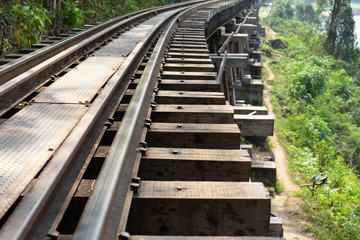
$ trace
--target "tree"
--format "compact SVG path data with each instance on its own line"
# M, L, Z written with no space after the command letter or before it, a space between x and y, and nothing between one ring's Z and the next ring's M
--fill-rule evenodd
M349 0L331 0L332 9L329 22L327 26L327 38L325 44L325 49L336 58L340 58L345 60L350 59L353 54L355 47L355 42L356 40L354 32L354 27L355 23L353 17L351 5Z
M276 6L275 11L272 15L276 17L279 17L283 19L290 19L292 18L294 14L294 10L292 6L293 2L292 0L279 0L276 2Z
M311 3L303 4L305 3L297 3L295 6L296 13L295 14L298 19L302 21L304 21L317 22L317 15Z

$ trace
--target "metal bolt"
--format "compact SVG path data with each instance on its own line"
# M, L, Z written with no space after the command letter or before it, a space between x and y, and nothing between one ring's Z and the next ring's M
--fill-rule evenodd
M139 177L133 177L131 180L132 183L140 183L141 178Z
M143 153L142 154L142 155L146 155L147 151L147 148L140 147L139 150L139 152Z
M177 108L178 109L183 109L183 106L182 105L178 105Z
M113 124L115 119L111 117L109 117L108 120L110 122Z
M153 91L157 94L159 90L159 88L154 88Z
M146 141L142 141L138 144L142 147L147 148L147 142Z
M181 90L179 93L180 95L184 93L182 92Z
M109 121L108 121L104 123L105 126L110 127L113 123Z
M155 110L156 106L156 104L151 104L152 111L153 110Z
M139 190L140 184L138 183L131 183L130 186L130 190L132 190L136 195L138 192L138 188Z
M182 128L183 126L183 124L177 124L178 129L179 128Z
M123 232L119 234L118 235L118 239L121 240L129 240L130 238L130 234L127 232Z
M179 151L175 149L173 150L172 151L173 154L178 154L179 152Z
M144 126L149 130L151 127L151 123L145 123Z
M180 80L180 82L186 82L184 80Z
M179 191L183 190L184 189L180 186L179 185L176 189Z
M150 123L152 123L152 120L149 118L147 118L146 117L145 122Z

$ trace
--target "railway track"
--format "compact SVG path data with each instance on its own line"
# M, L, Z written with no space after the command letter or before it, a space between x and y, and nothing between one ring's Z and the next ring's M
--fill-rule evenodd
M251 182L251 160L248 151L240 149L240 131L234 120L234 109L228 102L217 79L216 69L210 60L207 39L216 29L238 14L240 10L250 9L254 1L223 1L197 2L188 6L161 12L141 22L130 30L122 33L82 61L77 62L53 83L27 99L19 110L0 125L1 155L0 163L3 179L0 186L1 202L1 218L0 239L217 239L249 239L241 236L253 236L257 239L267 239L270 235L270 197L263 184Z

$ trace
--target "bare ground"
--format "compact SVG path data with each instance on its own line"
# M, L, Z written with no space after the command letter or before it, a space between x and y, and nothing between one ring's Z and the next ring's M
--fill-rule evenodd
M293 182L290 176L288 166L288 160L287 155L283 147L280 144L275 131L274 136L270 137L271 146L275 156L277 177L283 186L284 187L284 191L272 199L272 212L283 219L284 238L290 240L311 240L316 239L310 234L312 233L305 232L305 228L308 223L301 218L300 209L301 198L295 196L294 192L301 189L298 185ZM264 91L264 100L269 110L269 114L275 118L268 92L270 85L266 84L266 87ZM268 64L269 60L266 60L263 65L268 74L268 78L264 81L273 80L275 76ZM273 40L275 37L275 33L271 29L267 31Z

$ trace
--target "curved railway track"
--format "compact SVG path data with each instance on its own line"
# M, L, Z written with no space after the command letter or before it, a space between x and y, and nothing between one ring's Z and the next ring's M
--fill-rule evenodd
M111 33L112 40L80 61L73 62L80 54L72 55L72 66L58 75L51 85L27 96L20 110L6 110L11 117L0 125L1 155L0 163L3 179L0 186L1 202L1 218L0 239L214 239L243 239L239 236L257 236L256 239L267 239L270 235L270 197L263 183L250 183L251 160L247 151L240 149L240 130L234 122L234 111L221 91L215 68L210 59L206 39L220 26L239 14L239 10L250 9L254 2L248 1L230 0L186 3L172 8L161 8L135 15L142 20L135 26L131 15L125 19L133 24L132 30L122 32L123 24ZM39 65L48 65L51 70L40 70L54 75L53 65L47 63L52 58L46 57ZM35 84L24 88L28 91L39 85L38 79ZM4 90L13 79L0 86ZM70 63L60 60L61 68ZM15 79L20 79L24 73L19 72ZM93 49L102 39L87 49Z
M90 55L92 51L107 44L112 38L116 38L124 32L148 18L160 13L190 5L202 0L196 0L168 6L155 8L125 15L96 25L87 29L77 29L70 31L70 34L66 34L54 40L39 44L34 44L32 48L28 49L21 49L19 54L7 59L3 59L11 62L4 65L0 66L0 116L10 108L15 106L23 96L42 85L47 78L55 79L59 71L72 64L76 59L83 59Z

